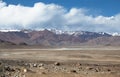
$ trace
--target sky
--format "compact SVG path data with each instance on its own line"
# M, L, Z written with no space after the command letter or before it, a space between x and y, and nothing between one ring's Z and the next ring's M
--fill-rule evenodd
M120 8L120 0L66 0L68 1L64 0L4 0L6 3L11 4L16 4L14 5L20 4L26 6L34 6L34 3L41 2L48 4L52 3L60 5L68 9L70 9L74 7L79 8L85 8L90 9L95 12L95 11L99 11L97 13L107 16L109 16L119 13L120 11L119 6Z
M85 31L104 32L119 32L120 34L120 28L119 30L120 24L120 8L119 10L120 4L120 0L1 0L0 3L0 29L41 29L54 29L65 30L80 31L78 30Z

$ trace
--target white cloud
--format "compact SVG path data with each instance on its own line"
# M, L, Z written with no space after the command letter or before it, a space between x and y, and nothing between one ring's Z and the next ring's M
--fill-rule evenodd
M0 8L1 8L7 5L6 4L6 3L1 0L0 1Z
M6 3L1 1L0 2L0 29L22 29L24 28L29 29L33 29L50 28L54 29L71 30L81 30L92 31L114 32L120 32L119 28L120 26L120 14L108 17L107 17L100 15L98 16L88 15L89 11L86 10L88 9L78 8L80 9L74 8L70 8L72 9L68 10L63 7L59 5L53 4L45 4L41 2L37 3L35 3L33 7L24 6L20 5L11 5L13 4L6 5Z

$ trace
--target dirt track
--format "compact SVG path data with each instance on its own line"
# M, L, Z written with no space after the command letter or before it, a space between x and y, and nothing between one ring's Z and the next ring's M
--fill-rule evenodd
M20 68L21 71L24 68L28 70L24 75L27 77L120 77L120 49L118 48L78 48L76 49L63 48L59 49L0 49L0 58L2 63L6 65L10 65L12 69L13 68ZM40 65L41 63L45 66L38 67L39 63ZM57 62L61 65L56 65L55 62ZM16 69L12 74L12 75L16 73ZM29 67L29 65L33 65L32 67ZM36 65L34 68L34 63ZM23 74L22 72L21 73Z

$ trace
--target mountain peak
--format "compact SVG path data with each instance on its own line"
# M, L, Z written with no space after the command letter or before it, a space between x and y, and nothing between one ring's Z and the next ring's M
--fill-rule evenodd
M87 42L91 43L91 42L88 41L93 40L92 43L93 43L94 42L96 43L94 44L99 44L99 43L105 40L108 40L108 42L106 42L107 44L112 42L110 42L113 38L113 41L115 41L114 39L117 38L115 39L119 39L120 37L113 37L120 34L116 33L113 35L107 33L101 32L97 32L81 31L68 31L56 30L50 29L52 30L47 29L41 30L29 30L23 29L25 30L1 30L0 35L0 40L11 42L17 44L26 43L28 45L48 45L52 46L67 45L80 45L84 43L88 43ZM99 40L100 42L98 42Z

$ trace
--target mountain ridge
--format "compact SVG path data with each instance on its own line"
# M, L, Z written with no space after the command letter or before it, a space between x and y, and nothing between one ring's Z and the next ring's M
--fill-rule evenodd
M0 31L0 40L6 41L19 45L19 44L22 45L36 45L51 46L60 46L75 45L120 45L119 40L120 40L120 36L113 36L107 33L101 32L97 32L81 31L67 31L51 30L46 29L42 30L18 30L4 31ZM107 41L106 43L106 39L107 37Z

